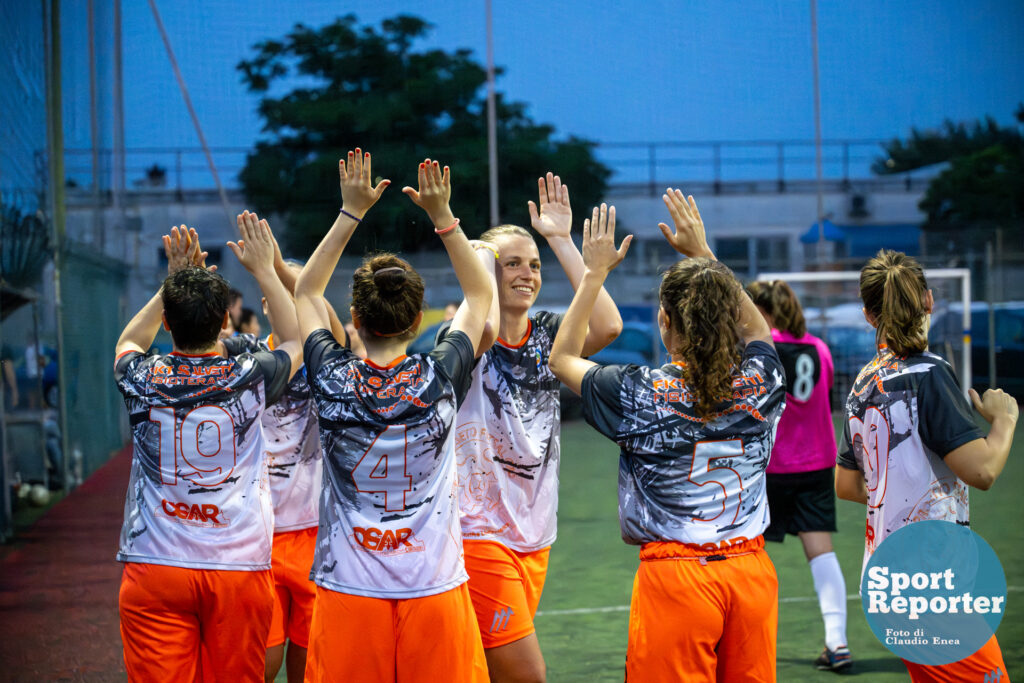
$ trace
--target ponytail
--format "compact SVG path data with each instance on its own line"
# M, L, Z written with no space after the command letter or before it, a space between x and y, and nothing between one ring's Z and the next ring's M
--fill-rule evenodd
M740 364L738 318L742 289L730 270L718 262L703 258L691 258L679 262L667 271L663 279L660 291L661 304L679 341L679 348L669 350L683 359L683 379L687 388L694 396L694 408L698 418L707 419L712 417L717 406L732 397L733 370Z
M876 342L885 342L896 355L905 356L925 351L928 345L926 328L927 312L926 307L927 285L922 268L916 260L901 252L882 250L862 269L860 276L860 293L865 308L876 320Z
M777 329L786 331L795 338L803 337L807 332L807 326L800 302L792 288L785 281L779 280L768 282L752 282L747 286L747 290L755 304L771 317L773 326Z

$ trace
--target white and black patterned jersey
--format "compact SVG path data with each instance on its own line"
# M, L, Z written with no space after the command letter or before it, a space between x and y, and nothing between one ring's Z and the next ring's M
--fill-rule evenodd
M290 531L317 526L319 515L318 499L322 480L322 459L316 418L304 365L295 372L276 402L269 404L261 419L267 456L267 468L274 511L274 532ZM230 355L271 349L273 337L261 341L251 334L241 334L222 341Z
M759 536L770 523L764 476L785 402L785 379L781 360L771 345L756 341L747 345L739 368L733 373L733 399L718 406L714 418L704 422L694 413L694 399L682 380L682 368L675 363L653 368L630 365L595 366L586 373L582 385L584 417L594 428L620 445L619 482L619 516L623 540L630 544L670 541L701 545L730 544Z
M273 515L266 474L260 421L267 400L274 401L287 384L291 364L287 353L265 351L226 359L217 354L193 355L145 355L134 351L123 354L115 361L115 378L127 406L133 441L133 461L117 560L206 569L255 570L270 569Z
M912 522L935 519L969 525L968 488L944 462L943 458L957 447L984 436L974 421L971 406L961 392L952 369L944 359L929 352L901 358L884 347L859 374L846 402L846 419L836 464L863 473L868 495L864 564L888 535Z
M321 587L344 593L383 598L416 598L451 590L466 581L459 522L453 430L457 408L469 385L474 353L473 345L463 332L451 333L428 354L399 357L386 368L363 360L337 343L327 330L317 330L305 342L305 360L319 421L325 480L320 501L320 523L311 577Z
M464 538L495 540L519 552L528 552L551 546L556 538L560 451L560 419L559 382L548 366L551 345L564 316L541 312L530 318L525 337L514 346L500 339L476 362L471 387L458 412L455 447L459 473L461 524Z

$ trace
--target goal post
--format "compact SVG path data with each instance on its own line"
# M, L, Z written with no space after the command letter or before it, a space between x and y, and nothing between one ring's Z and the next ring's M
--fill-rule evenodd
M867 328L867 322L856 318L861 306L858 291L860 271L768 272L759 274L756 279L760 281L782 280L790 284L801 299L809 325L816 332L824 332L826 344L830 341L828 333L829 327L844 330ZM924 269L925 278L933 292L936 303L933 313L933 332L935 328L936 316L942 316L945 328L958 313L960 317L959 340L960 344L959 375L962 391L966 394L972 385L971 326L972 301L970 269L965 268ZM947 354L953 353L953 347L946 338ZM873 345L868 351L874 355ZM862 340L863 335L852 335ZM930 339L930 343L941 341Z

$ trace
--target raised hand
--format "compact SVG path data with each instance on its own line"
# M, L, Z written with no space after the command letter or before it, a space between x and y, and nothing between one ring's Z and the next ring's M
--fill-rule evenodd
M584 221L583 234L583 258L586 268L591 271L606 274L615 268L623 259L627 252L633 236L628 235L617 250L614 243L615 209L603 203L593 209L592 217Z
M539 197L539 206L532 201L528 201L529 212L533 228L547 240L554 238L566 238L570 236L572 214L567 186L561 184L560 177L549 172L545 176L538 179Z
M273 236L268 224L265 220L261 221L255 213L245 211L237 216L237 224L241 238L237 243L229 241L228 245L246 270L255 275L259 272L267 271L274 272L275 245Z
M449 166L440 167L439 162L428 159L419 165L418 174L418 191L408 186L404 187L402 191L418 206L426 212L437 229L445 229L454 223L454 218L449 206L451 194L450 171Z
M687 198L683 194L681 190L668 188L662 198L668 209L675 226L674 233L666 223L658 223L659 227L669 244L679 252L689 257L713 257L706 238L704 225L692 195Z
M349 151L346 159L339 160L339 171L343 210L359 219L376 203L385 189L389 186L391 181L386 179L381 180L376 186L372 186L371 155L367 151L365 155L359 147L353 151Z
M1010 395L999 389L987 389L980 398L977 392L972 388L968 392L975 407L985 420L990 423L1000 416L1011 417L1015 423L1019 415L1019 408L1016 400Z
M184 225L173 227L168 235L163 236L163 243L168 263L168 276L187 267L194 266L206 268L205 260L209 253L201 250L197 233L194 228L191 229ZM216 266L212 266L208 269L212 272L216 270Z

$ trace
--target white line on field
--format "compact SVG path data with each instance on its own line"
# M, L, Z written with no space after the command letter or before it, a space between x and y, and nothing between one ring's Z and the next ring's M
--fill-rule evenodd
M617 605L615 606L553 610L541 610L536 613L536 617L545 616L559 616L601 613L620 612L629 611L629 605ZM779 603L797 603L817 601L817 596L793 596L780 598ZM1024 586L1007 586L1007 592L1013 592L1024 591ZM859 601L861 597L857 594L847 594L847 601Z

